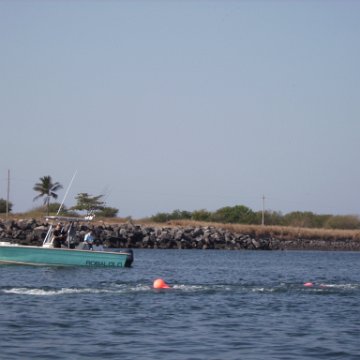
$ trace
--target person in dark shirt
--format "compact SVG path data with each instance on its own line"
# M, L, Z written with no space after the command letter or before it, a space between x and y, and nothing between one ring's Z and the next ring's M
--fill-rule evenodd
M61 225L62 224L57 224L57 225L54 231L53 232L53 241L52 241L54 249L55 248L61 248L61 245L65 242L66 236L66 234L64 230Z

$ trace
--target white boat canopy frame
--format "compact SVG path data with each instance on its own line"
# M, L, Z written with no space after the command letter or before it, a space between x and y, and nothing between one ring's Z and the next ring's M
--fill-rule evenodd
M44 247L51 247L53 246L52 241L53 243L53 222L64 222L69 223L69 228L68 228L66 237L67 241L68 248L70 248L70 244L73 236L74 235L72 230L75 223L84 222L89 222L94 218L94 214L90 216L86 216L85 218L72 217L60 216L48 216L46 217L46 221L51 221L50 226L48 230L42 245Z

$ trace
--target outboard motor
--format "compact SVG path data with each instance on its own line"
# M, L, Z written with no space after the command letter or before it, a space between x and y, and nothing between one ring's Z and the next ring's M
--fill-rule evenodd
M132 263L134 260L133 250L131 249L125 251L128 255L125 263L125 267L130 267Z

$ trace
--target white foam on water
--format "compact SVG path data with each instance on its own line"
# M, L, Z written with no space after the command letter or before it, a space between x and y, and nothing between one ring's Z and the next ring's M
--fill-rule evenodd
M264 292L268 289L262 288L264 287L260 287L258 288L254 288L250 290L253 292Z
M115 293L120 291L116 291L107 289L82 288L73 288L51 289L44 289L38 288L40 289L18 288L13 288L11 289L7 289L3 290L3 293L10 294L24 295L39 296L56 296L60 295L83 294L92 294L111 293Z
M136 292L147 291L151 289L151 286L149 285L137 285L134 287L128 288L127 291L132 291Z
M358 289L360 287L359 284L323 284L323 283L318 286L322 288L327 288L342 289L347 290Z
M199 285L189 285L181 284L177 284L172 286L171 287L171 288L184 291L194 291L203 290L207 290L210 288L208 287L207 287Z
M55 296L81 294L122 294L138 292L145 292L152 291L153 287L148 284L137 284L135 285L123 284L101 288L63 288L57 289L31 288L19 287L7 289L2 289L1 292L5 294L25 295L34 296ZM174 284L176 285L171 285L169 290L173 289L177 291L190 292L217 291L233 291L235 287L228 285L208 285ZM321 284L307 288L301 288L313 292L319 292L326 291L326 289L343 290L351 290L360 289L360 284ZM248 288L241 287L242 290L249 291L255 293L271 293L280 289L276 287L272 287L256 286Z
M278 290L277 288L269 287L270 288L262 287L256 287L251 289L252 292L263 293L270 293L274 292Z
M120 288L68 288L54 289L32 288L19 288L3 289L2 292L6 294L26 295L33 296L57 296L61 295L84 294L116 294L134 292L148 291L152 288L147 285L138 285L134 286L127 286Z
M177 284L173 285L170 285L170 288L186 292L191 292L212 291L230 291L234 289L230 286L226 285L198 285L192 284L194 285L188 284Z

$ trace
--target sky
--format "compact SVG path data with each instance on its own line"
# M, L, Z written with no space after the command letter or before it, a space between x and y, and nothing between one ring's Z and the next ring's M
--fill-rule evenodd
M107 206L119 209L118 216L137 219L175 210L193 211L203 209L213 211L226 206L245 205L255 211L262 210L264 196L265 209L285 213L293 211L311 211L318 214L360 214L360 21L360 1L220 0L155 1L15 0L0 0L0 198L7 199L8 170L10 170L10 198L14 212L23 212L42 205L42 200L32 201L37 194L32 188L41 177L49 175L64 186L57 201L73 207L76 194L102 195Z

